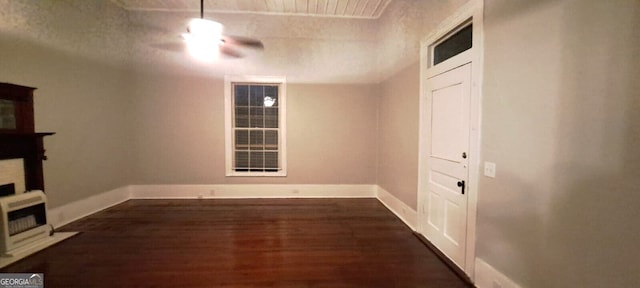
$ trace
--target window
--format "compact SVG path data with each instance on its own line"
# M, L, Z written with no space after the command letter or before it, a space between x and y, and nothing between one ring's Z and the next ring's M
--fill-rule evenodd
M464 27L436 45L433 49L433 65L436 65L465 51L472 48L472 37L473 27L471 24Z
M226 139L226 176L286 176L286 93L284 77L225 77Z

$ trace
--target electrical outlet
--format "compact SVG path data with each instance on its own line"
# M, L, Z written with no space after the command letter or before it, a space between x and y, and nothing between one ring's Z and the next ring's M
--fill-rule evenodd
M216 190L212 189L210 191L210 196L215 196L215 191Z
M484 175L488 177L495 178L496 172L496 164L492 162L484 162Z
M299 194L300 191L297 189L295 189L291 192L293 192L293 194Z

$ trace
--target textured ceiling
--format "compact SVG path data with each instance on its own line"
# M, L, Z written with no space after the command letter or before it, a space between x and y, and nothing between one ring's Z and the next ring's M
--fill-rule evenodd
M180 74L219 78L228 75L262 75L285 76L290 83L377 83L419 59L419 40L466 0L396 0L384 7L384 13L377 19L338 17L311 17L295 14L206 12L204 17L223 23L225 34L261 39L266 48L261 51L247 50L244 59L222 58L210 63L199 62L186 52L180 35L186 32L188 21L199 14L193 11L165 10L128 10L110 0L92 0L72 1L50 0L26 1L0 0L0 51L20 48L5 43L12 43L14 39L31 42L40 47L69 54L77 58L87 58L127 68L157 73ZM155 3L161 1L141 0L126 0L135 3ZM178 5L185 0L163 0ZM363 1L351 0L347 2L362 5ZM254 2L264 2L264 0L250 0Z
M375 19L380 17L387 6L393 0L204 0L204 6L205 12L229 13L249 13L264 14L287 15L298 15L311 16L356 18ZM130 11L148 11L189 12L200 11L200 1L194 0L110 0L123 8Z
M135 56L132 60L136 67L175 72L194 72L198 74L219 77L226 75L286 75L288 82L322 83L371 82L378 74L376 69L377 27L375 20L294 16L278 16L258 14L244 14L210 13L204 17L223 23L225 34L259 39L264 43L265 49L261 51L246 51L246 57L240 59L222 58L210 63L204 63L196 60L182 49L173 49L177 44L184 43L179 36L186 31L187 24L193 12L129 11L128 18L130 28L128 33L133 37L129 51Z

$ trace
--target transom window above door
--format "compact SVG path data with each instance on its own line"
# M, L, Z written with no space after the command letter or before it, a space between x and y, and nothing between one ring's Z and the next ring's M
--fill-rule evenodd
M432 67L443 62L472 48L473 32L473 27L471 23L466 23L451 33L451 34L444 37L432 46Z

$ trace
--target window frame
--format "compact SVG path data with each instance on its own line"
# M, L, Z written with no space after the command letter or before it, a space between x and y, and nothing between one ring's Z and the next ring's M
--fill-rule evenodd
M225 166L226 176L233 177L283 177L287 176L286 122L286 77L282 76L231 76L227 75L225 78L224 90L225 100ZM279 156L280 169L275 172L267 172L235 171L233 168L234 142L233 133L234 135L233 118L233 93L232 88L234 83L273 84L279 84L278 92L279 128L279 149L278 158Z
M427 57L426 73L426 77L430 78L468 63L472 61L473 57L473 47L437 64L434 64L434 48L468 26L474 24L472 16L457 24L456 27L445 34L438 36L440 32L432 34L429 38L432 39L439 37L430 44L425 51L420 53L428 52L424 55ZM477 29L473 28L472 33L472 45L476 45L475 38L475 34L478 33Z
M444 37L440 39L435 43L431 47L431 65L434 66L440 64L473 48L473 24L471 21L467 21L465 24L461 25L448 34ZM469 31L471 36L469 40L470 47L455 54L451 55L445 59L440 61L436 63L437 59L436 59L438 47L451 39L466 29L470 29Z

